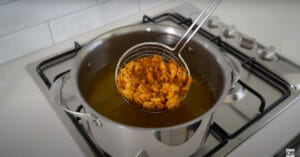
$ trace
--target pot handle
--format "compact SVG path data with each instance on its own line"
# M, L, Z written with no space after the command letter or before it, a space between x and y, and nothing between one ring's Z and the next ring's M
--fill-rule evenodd
M224 57L230 68L231 74L232 76L231 87L232 89L241 77L242 73L242 67L239 61L235 58L229 54L227 53L223 53Z
M64 74L56 79L50 89L50 92L51 98L56 104L60 105L63 110L68 113L76 117L79 117L86 120L91 120L98 126L102 126L102 124L100 120L96 118L97 117L90 113L86 113L76 112L68 109L68 108L62 95L62 93L63 87L65 83L70 77L70 75L68 74Z

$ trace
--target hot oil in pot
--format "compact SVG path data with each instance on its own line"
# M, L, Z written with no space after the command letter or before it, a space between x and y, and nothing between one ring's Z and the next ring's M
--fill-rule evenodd
M115 85L114 78L114 72L116 64L109 64L101 69L94 75L89 84L87 92L85 96L86 100L92 108L102 115L117 122L133 126L150 128L157 127L164 127L181 124L188 121L198 117L204 113L211 108L214 103L214 99L212 91L210 86L206 79L205 79L198 73L191 69L190 68L193 79L193 81L189 92L185 99L177 110L173 111L169 111L162 113L149 113L141 111L132 105L126 103L123 99L119 94Z

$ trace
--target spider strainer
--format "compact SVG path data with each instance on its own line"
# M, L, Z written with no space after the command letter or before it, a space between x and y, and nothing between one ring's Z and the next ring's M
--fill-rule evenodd
M182 50L184 49L187 44L198 31L202 25L213 12L215 10L222 0L209 0L202 11L201 11L199 15L193 23L188 29L185 33L180 39L175 46L176 47L171 47L162 43L156 42L145 42L135 45L127 50L120 58L117 64L115 71L115 84L118 89L118 85L116 81L118 75L121 68L122 68L129 62L137 59L140 58L148 56L159 55L163 57L166 61L173 59L176 61L183 67L187 70L188 75L190 75L190 71L188 66L181 55ZM193 29L196 25L199 22L198 26L193 31ZM123 97L126 102L128 102L128 100L127 99ZM154 111L157 112L162 112L160 111ZM148 112L150 111L145 111Z

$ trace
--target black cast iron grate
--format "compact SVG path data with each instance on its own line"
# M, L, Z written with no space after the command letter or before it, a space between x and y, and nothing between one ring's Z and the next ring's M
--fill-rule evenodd
M234 138L241 133L275 107L279 104L290 95L290 91L287 82L280 77L275 74L267 69L262 65L256 62L254 59L247 56L221 40L220 36L215 36L204 30L200 29L198 33L217 45L220 49L229 53L234 56L241 61L242 66L269 84L282 93L282 96L273 103L269 107L265 108L265 100L263 96L258 92L254 89L249 86L243 81L239 80L238 83L255 96L260 100L260 104L258 110L258 114L252 119L238 129L234 133L228 134L221 126L214 122L210 128L210 132L220 143L212 149L207 153L203 156L210 156L216 152L228 143L228 141ZM51 80L45 75L44 70L58 63L65 60L59 58L64 58L66 59L75 57L78 52L82 47L79 43L75 42L75 48L72 50L46 60L40 63L36 69L38 73L48 88L50 89L51 85ZM179 25L183 27L188 27L193 23L192 19L183 17L183 16L177 13L166 13L158 15L152 18L146 15L143 16L142 23L149 23L147 22L157 23L166 20L170 21ZM85 138L90 146L97 156L109 156L107 154L97 148L97 147L92 141L86 132L82 124L80 124L80 118L69 115L70 118L79 131ZM55 79L71 71L69 70L64 72L57 75ZM80 105L77 109L78 113L84 108ZM68 56L67 58L64 56Z

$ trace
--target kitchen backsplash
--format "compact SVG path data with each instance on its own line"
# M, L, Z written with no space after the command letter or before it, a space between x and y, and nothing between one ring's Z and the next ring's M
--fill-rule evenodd
M0 64L29 53L62 41L83 33L91 31L91 30L110 23L117 20L134 14L140 11L154 7L166 2L169 0L4 0L0 2L0 45L1 49L0 54Z
M167 5L175 0L0 0L0 64L24 55L52 45L90 31L136 13L140 11L159 6ZM300 13L300 0L256 0L252 1L246 0L224 0L213 15L218 15L223 22L235 25L238 30L251 36L261 43L267 46L273 45L278 53L283 55L296 63L300 64L299 44L300 38L300 31L297 30L300 26L300 21L298 16ZM188 0L190 4L201 9L207 0Z

